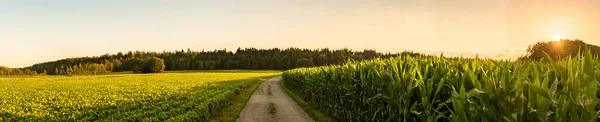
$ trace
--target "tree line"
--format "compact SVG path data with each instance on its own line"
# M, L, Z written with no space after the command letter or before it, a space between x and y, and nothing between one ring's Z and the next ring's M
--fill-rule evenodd
M147 57L143 58L134 58L125 60L123 61L128 62L128 65L123 65L122 60L116 59L105 59L99 63L88 62L78 63L71 63L76 65L60 65L54 69L54 71L49 74L58 75L96 75L109 73L115 71L132 71L135 73L160 73L164 71L165 67L164 60L156 57ZM130 67L130 70L121 70L123 66ZM43 70L46 71L49 67L44 67Z
M47 73L43 71L39 73L38 72L27 69L15 68L9 68L4 66L0 66L0 75L37 75L39 74L44 75Z
M234 69L267 70L284 70L302 67L322 66L336 64L340 64L350 60L359 61L377 58L387 58L402 55L408 55L415 56L420 54L411 52L393 53L381 53L374 50L353 51L349 49L340 49L332 50L327 48L319 49L309 49L291 48L283 49L275 48L269 49L243 48L238 48L235 52L226 50L227 49L208 51L193 51L189 49L185 50L156 52L132 51L125 53L120 52L116 54L107 54L99 56L71 58L36 64L29 67L22 68L19 70L29 70L30 72L39 74L43 73L51 75L92 75L103 74L112 72L131 71L138 73L157 73L166 70L211 70Z

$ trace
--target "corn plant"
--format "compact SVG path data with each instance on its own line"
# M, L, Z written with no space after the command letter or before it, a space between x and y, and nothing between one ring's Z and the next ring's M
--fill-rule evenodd
M600 112L598 107L600 68L598 58L592 56L590 50L577 56L554 62L550 56L544 61L502 61L481 59L450 58L429 56L415 57L404 56L387 59L377 59L360 62L350 62L343 65L308 68L301 68L287 71L283 73L283 81L291 90L296 92L307 101L317 105L317 109L340 121L456 121L461 122L474 121L597 121Z

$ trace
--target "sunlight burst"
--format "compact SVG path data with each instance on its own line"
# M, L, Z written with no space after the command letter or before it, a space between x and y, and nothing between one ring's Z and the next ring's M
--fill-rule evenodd
M560 41L562 38L563 40L563 38L562 34L558 34L554 36L553 41Z

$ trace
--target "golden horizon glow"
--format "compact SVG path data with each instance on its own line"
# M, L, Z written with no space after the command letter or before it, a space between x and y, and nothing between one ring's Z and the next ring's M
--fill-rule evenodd
M347 48L355 50L374 49L383 52L400 52L406 50L425 53L450 52L467 55L485 53L493 57L515 58L528 46L538 42L565 39L579 39L591 44L600 45L600 6L600 0L415 0L274 0L240 1L180 0L171 1L157 0L101 0L59 0L55 2L44 0L7 0L0 3L0 66L23 67L38 63L72 57L95 56L110 53L133 51L168 51L185 49L200 50L226 49L231 50L250 47L259 48L284 48L293 47L314 49L323 48L336 49Z

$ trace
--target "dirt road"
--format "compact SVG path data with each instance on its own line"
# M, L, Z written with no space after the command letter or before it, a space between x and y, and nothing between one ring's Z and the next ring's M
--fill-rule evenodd
M240 122L314 122L309 116L306 112L305 112L281 89L279 80L282 78L278 77L277 78L273 78L261 84L253 94L243 110L242 111L240 117L237 121ZM274 103L276 110L275 112L270 112L269 103Z

